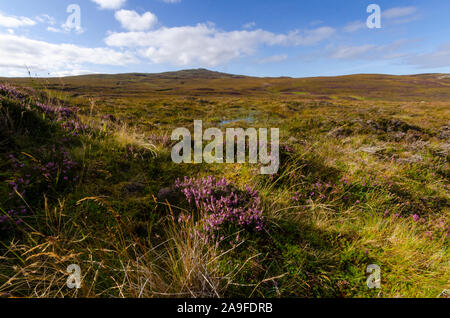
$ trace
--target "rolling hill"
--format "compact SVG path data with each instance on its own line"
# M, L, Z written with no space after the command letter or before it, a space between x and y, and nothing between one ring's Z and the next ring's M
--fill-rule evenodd
M332 77L293 78L282 77L278 78L262 78L228 74L201 69L153 74L137 73L110 75L98 74L58 78L0 78L0 82L12 82L22 86L30 86L38 83L48 89L61 90L75 96L88 96L100 92L106 96L142 96L167 95L216 96L231 95L237 96L284 95L310 96L327 99L335 96L353 99L397 100L442 101L450 99L450 76L445 74L429 74L398 76L392 75L363 74Z

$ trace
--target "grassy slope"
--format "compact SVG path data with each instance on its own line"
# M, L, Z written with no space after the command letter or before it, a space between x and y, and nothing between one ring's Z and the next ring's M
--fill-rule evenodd
M212 296L391 297L435 297L448 287L448 230L449 194L448 139L442 139L441 127L448 123L450 116L450 79L437 74L410 76L359 75L333 78L290 79L286 78L252 78L198 71L187 71L183 73L106 75L97 75L45 80L15 79L7 81L23 86L33 86L48 95L53 102L80 106L82 120L93 129L64 141L66 132L57 130L38 141L24 129L7 138L4 153L40 155L40 149L55 144L68 148L78 166L80 177L75 187L61 187L50 193L36 188L26 199L33 208L35 215L26 220L32 230L26 227L5 239L4 261L0 271L0 291L12 295L143 296L150 297L170 295ZM155 200L159 190L172 184L175 178L186 176L224 176L239 186L254 185L262 194L265 215L269 223L268 234L246 234L245 242L237 246L206 244L196 235L188 235L196 225L189 222L174 224L169 216L177 210ZM194 119L204 119L205 125L218 126L223 119L233 120L252 116L254 123L234 122L234 126L280 127L284 145L292 147L293 151L283 151L281 172L275 177L258 176L255 166L243 165L173 165L170 159L170 148L164 138L176 127L191 127ZM65 267L72 263L81 263L86 276L83 289L75 293L65 288ZM382 289L369 291L365 284L365 270L368 264L381 265ZM4 184L14 178L5 157L1 180ZM113 114L117 121L101 119L106 114ZM10 203L4 190L2 204Z
M150 96L154 95L161 96L182 96L186 95L193 96L227 95L240 96L289 95L300 92L309 94L326 99L336 96L358 99L362 98L383 100L420 101L438 100L448 101L450 94L448 87L450 83L450 78L441 74L433 74L402 76L367 74L335 77L295 78L260 78L231 75L203 70L192 70L171 73L151 74L91 75L64 78L63 80L54 78L44 79L46 87L58 89L77 95L90 96L101 91L103 95L115 97L120 96L132 97L136 95ZM30 85L30 79L10 79L17 83Z

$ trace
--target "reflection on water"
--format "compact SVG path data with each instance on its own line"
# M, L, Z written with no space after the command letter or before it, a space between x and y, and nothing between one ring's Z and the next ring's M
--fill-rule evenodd
M235 123L240 122L252 123L254 122L254 118L253 115L249 115L251 116L245 117L229 120L222 120L220 123L221 126L225 126L226 125Z

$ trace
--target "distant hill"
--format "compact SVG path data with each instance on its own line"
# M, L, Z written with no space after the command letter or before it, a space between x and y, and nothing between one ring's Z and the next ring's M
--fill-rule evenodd
M25 78L0 78L0 82L10 82L26 86L31 86L39 83L49 89L62 90L74 96L91 96L100 94L105 97L117 98L122 97L146 97L158 95L177 95L200 96L216 95L221 96L251 96L290 95L299 98L313 98L328 99L339 97L356 100L360 99L434 101L450 101L450 74L426 74L399 76L392 75L364 74L330 77L293 78L286 77L272 78L263 78L228 74L202 69L194 69L154 74L137 73L109 75L103 74L97 74L58 78L37 79Z
M208 69L193 69L189 70L183 70L175 72L169 72L157 74L155 75L162 78L171 79L209 79L232 78L246 78L246 76L236 75L207 70Z
M150 79L167 79L174 80L185 79L183 80L192 79L213 79L236 78L246 78L246 76L230 74L207 70L208 69L190 69L186 70L176 71L171 72L157 73L129 73L108 75L106 74L93 74L89 75L73 76L74 77L96 78L115 79L129 79L133 78Z

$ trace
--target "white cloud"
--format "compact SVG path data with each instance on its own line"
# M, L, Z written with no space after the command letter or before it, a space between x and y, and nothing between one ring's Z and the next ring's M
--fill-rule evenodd
M324 23L324 21L320 20L315 20L311 22L310 21L310 26L314 27Z
M249 22L243 25L244 30L245 29L251 29L255 27L256 25L256 23L254 22Z
M57 33L65 32L61 29L60 29L53 27L49 26L48 28L47 26L47 31Z
M180 0L163 0L163 2L168 3L178 3L182 1Z
M146 12L142 15L139 15L137 12L128 10L120 10L115 13L115 18L121 23L122 27L130 31L144 31L149 29L153 27L157 23L158 19L154 14L150 12Z
M75 33L80 34L84 33L86 31L80 26L76 26L74 27L65 23L61 25L61 29L60 32L63 32L68 33L72 31L72 29ZM49 28L46 29L49 30Z
M7 74L7 76L14 77L23 77L27 76L27 71L25 70L19 70L11 68L0 68L4 71L1 73Z
M257 61L259 64L263 64L280 62L284 61L288 59L288 55L284 54L280 55L275 55L267 57L260 59Z
M367 44L352 46L339 46L335 48L330 48L328 51L326 56L333 59L346 60L370 60L393 59L397 59L406 57L407 53L403 53L399 50L407 46L411 46L415 41L408 40L404 39L399 40L395 41L388 44L380 45Z
M56 44L30 39L26 37L8 34L0 34L0 68L5 68L22 70L26 67L32 68L33 72L38 71L47 73L68 72L72 72L83 69L85 64L100 65L124 65L137 62L137 60L130 52L121 52L108 48L88 48L70 44Z
M99 8L102 9L107 9L116 10L121 8L126 2L126 0L90 0L92 1L99 5Z
M6 27L9 28L15 28L28 26L32 26L36 24L36 22L31 19L26 17L12 16L4 15L4 14L0 12L0 26Z
M47 14L44 14L40 15L35 18L38 22L43 23L45 23L51 25L55 25L56 23L56 22L55 18Z
M72 69L74 70L64 71L56 71L49 74L50 76L57 77L74 76L81 75L94 74L98 74L98 72L94 72L90 70L80 69Z
M405 61L409 64L415 65L421 68L431 68L450 67L450 43L442 44L438 49L433 52L414 55L410 57Z
M322 27L317 29L302 31L293 31L287 34L277 34L259 29L251 31L244 30L240 31L222 31L217 29L211 24L198 24L194 26L187 26L170 28L164 27L150 32L137 32L111 33L105 40L106 44L113 47L126 47L136 49L139 54L154 63L167 63L180 66L195 65L216 66L227 62L233 59L252 54L261 46L265 45L300 46L314 45L333 35L335 30L329 27Z
M398 7L387 10L382 13L382 17L391 24L402 24L411 22L419 19L421 17L420 16L417 11L419 10L415 7L412 6L408 7Z
M377 46L373 45L365 44L367 45L355 46L342 46L337 48L331 53L329 57L335 59L353 59L360 58L370 51L375 49L376 47Z
M367 28L367 24L361 21L353 21L346 25L343 29L344 32L348 32L351 33L356 32L362 29Z
M410 7L397 7L386 10L382 12L382 17L388 19L400 18L402 17L409 16L413 14L417 11L417 8L412 6L408 6Z
M400 24L407 23L412 21L417 20L418 16L414 15L418 10L416 7L411 6L407 7L397 7L382 11L382 18L389 22L389 24ZM353 21L344 26L342 30L345 32L350 33L356 32L362 29L367 28L366 22L360 21Z
M49 26L45 29L47 29L47 31L55 33L69 33L73 31L77 34L81 34L85 32L85 28L84 30L81 26L76 26L68 25L67 23L63 23L60 28Z
M47 27L47 31L55 33L70 33L73 29L75 33L80 34L84 33L84 29L81 27L76 27L74 28L69 26L65 24L63 24L62 23L61 28L58 28L50 26Z

